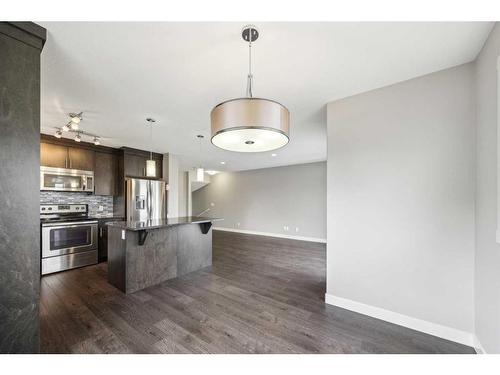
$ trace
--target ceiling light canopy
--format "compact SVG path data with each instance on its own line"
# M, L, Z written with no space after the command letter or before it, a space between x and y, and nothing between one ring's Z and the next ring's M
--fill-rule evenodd
M238 152L262 152L269 151L283 147L289 142L289 121L290 117L288 109L276 101L260 98L254 98L252 93L253 79L251 68L251 51L252 43L260 36L255 26L249 25L242 30L242 38L249 43L249 72L247 78L247 97L234 99L223 102L214 107L211 113L211 121L212 143L218 147L226 150Z

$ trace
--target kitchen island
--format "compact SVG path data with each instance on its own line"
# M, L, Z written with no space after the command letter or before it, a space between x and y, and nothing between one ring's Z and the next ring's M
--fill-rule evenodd
M179 217L175 218L143 221L121 221L108 223L108 282L127 294L131 293L208 266L212 265L212 222L223 219L205 217Z

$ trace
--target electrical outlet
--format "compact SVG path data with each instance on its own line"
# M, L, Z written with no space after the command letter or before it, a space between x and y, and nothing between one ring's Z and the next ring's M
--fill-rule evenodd
M238 227L240 227L240 222L237 222L236 225Z
M289 227L285 225L284 228L283 226L284 231L289 231Z
M299 227L296 227L295 230L297 232L299 232Z
M99 205L98 207L98 211L100 212L104 211L104 206L103 205Z

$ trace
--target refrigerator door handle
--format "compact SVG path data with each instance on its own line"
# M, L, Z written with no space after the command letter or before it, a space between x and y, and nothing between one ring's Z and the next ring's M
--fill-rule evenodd
M148 201L148 219L152 219L152 181L148 181L147 187L148 189L148 195L147 193Z

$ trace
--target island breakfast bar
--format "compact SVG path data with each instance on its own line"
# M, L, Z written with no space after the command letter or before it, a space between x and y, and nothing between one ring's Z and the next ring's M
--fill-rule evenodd
M208 266L212 265L212 222L223 219L204 217L178 217L175 218L141 221L124 221L107 223L108 227L108 282L127 294L131 293Z

